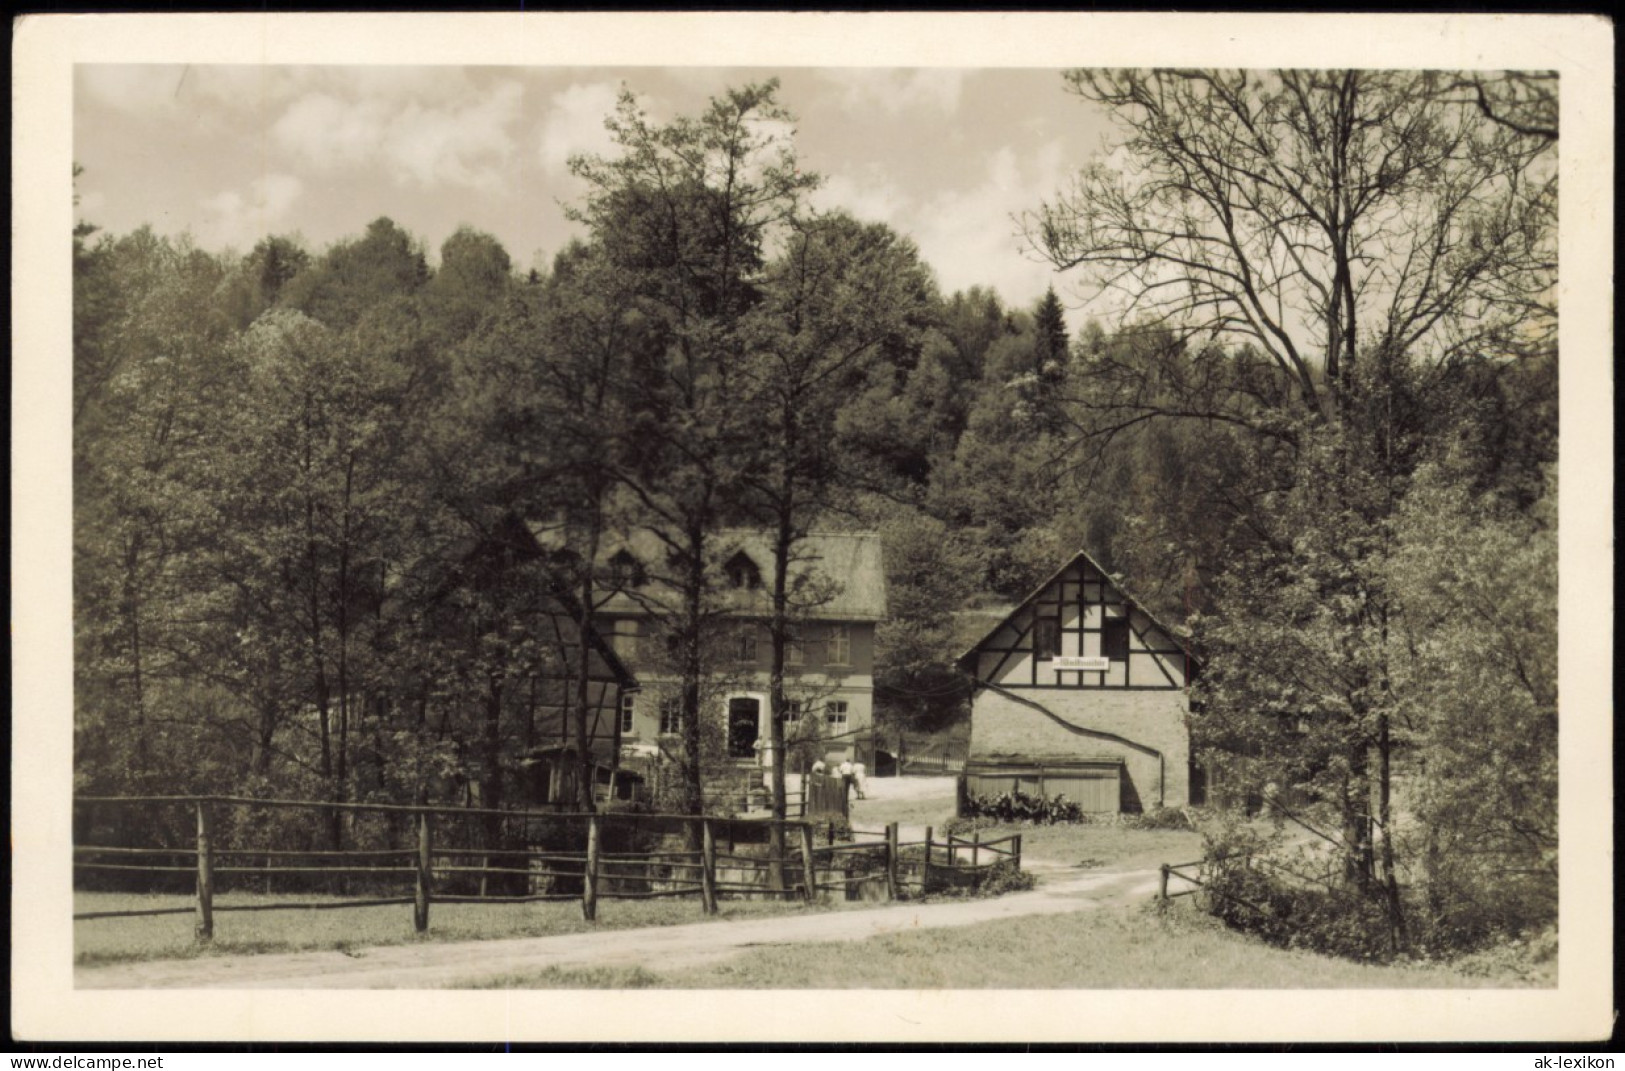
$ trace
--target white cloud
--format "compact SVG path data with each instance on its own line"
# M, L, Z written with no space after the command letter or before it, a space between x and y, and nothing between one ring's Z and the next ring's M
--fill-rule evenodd
M132 115L156 116L175 110L177 98L189 74L189 68L179 65L146 64L136 65L84 64L76 69L76 87L85 97L107 107Z
M811 198L813 205L821 211L844 210L862 221L894 224L913 206L911 201L879 168L868 168L862 178L854 178L849 171L828 176Z
M962 70L926 68L900 70L853 68L845 68L821 72L842 89L842 107L850 111L869 112L880 110L894 116L911 110L928 110L951 116L958 111L965 74Z
M1006 145L989 156L979 185L937 194L916 213L907 228L916 240L926 261L936 269L946 293L978 285L992 285L1009 304L1021 306L1036 300L1055 279L1053 267L1022 255L1022 242L1016 235L1019 217L1053 196L1066 174L1061 142L1050 142L1024 162Z
M607 155L615 149L613 141L603 122L614 110L619 92L616 86L606 83L574 84L552 96L548 113L542 124L538 157L546 170L562 174L566 169L569 157L576 154Z
M513 143L508 129L520 116L524 87L512 80L481 89L465 84L459 94L440 93L432 100L392 95L372 96L311 91L294 100L272 127L272 137L284 150L320 169L360 166L383 167L398 184L451 185L491 192L505 187Z
M203 201L197 237L202 246L216 249L230 247L245 251L262 238L292 222L292 208L303 192L304 185L296 176L272 172L252 182L247 196L237 191L223 191Z
M271 128L272 137L283 148L317 167L328 168L365 162L378 154L389 119L389 107L384 101L346 101L324 92L313 92L294 101Z
M477 99L452 102L444 106L410 105L391 119L383 143L385 157L425 187L446 184L468 187L490 192L504 188L508 179L506 164L512 154L512 141L507 130L520 114L524 88L510 80L480 94Z

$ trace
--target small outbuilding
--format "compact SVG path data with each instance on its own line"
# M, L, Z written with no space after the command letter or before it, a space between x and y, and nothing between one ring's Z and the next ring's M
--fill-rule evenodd
M965 774L967 794L986 796L1015 790L1047 797L1064 795L1090 813L1137 812L1202 802L1192 798L1193 771L1191 765L1188 688L1196 665L1175 634L1140 606L1084 552L1078 553L960 657L959 666L973 677L972 728Z

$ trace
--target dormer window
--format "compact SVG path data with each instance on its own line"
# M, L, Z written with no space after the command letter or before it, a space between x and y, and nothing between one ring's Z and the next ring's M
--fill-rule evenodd
M644 586L646 575L641 562L627 550L621 548L610 558L608 564L610 578L615 587L623 588Z
M762 584L760 570L752 558L742 550L730 558L723 568L731 588L743 590L759 590Z

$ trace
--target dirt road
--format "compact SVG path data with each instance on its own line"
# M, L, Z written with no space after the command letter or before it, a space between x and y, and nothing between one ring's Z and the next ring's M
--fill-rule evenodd
M804 942L854 941L921 928L959 926L1017 916L1076 912L1154 895L1159 877L1155 870L1091 871L1030 859L1026 866L1041 877L1035 890L991 899L897 905L868 909L533 938L380 947L350 952L329 951L140 962L75 969L76 988L430 989L455 987L518 972L538 971L549 967L640 966L659 972L706 964L727 958L748 948Z

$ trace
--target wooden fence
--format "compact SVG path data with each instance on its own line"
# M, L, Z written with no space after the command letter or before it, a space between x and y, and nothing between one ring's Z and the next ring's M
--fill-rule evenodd
M1174 864L1164 864L1160 867L1159 900L1166 901L1176 897L1194 894L1205 889L1211 895L1216 895L1244 905L1262 914L1269 914L1263 907L1233 894L1216 889L1203 877L1209 864L1239 857L1244 860L1244 865L1249 867L1260 863L1267 866L1271 864L1247 853L1237 853L1188 863ZM1170 891L1170 882L1173 878L1186 883L1189 887Z
M595 920L599 901L697 896L705 913L716 914L719 898L735 897L815 900L825 892L851 899L897 899L909 892L978 884L1001 859L1020 861L1020 835L992 841L954 839L899 842L897 824L872 834L879 841L836 843L834 823L614 812L591 814L177 795L173 797L83 797L75 800L75 886L94 880L192 886L194 906L76 913L75 920L195 913L198 940L212 940L216 912L412 905L415 929L428 930L431 904L579 901L584 919ZM323 885L343 898L246 904L215 903L223 885L269 889L275 881L300 892ZM307 833L352 840L353 847L288 847L266 816L274 813L322 820L297 827ZM771 858L773 825L782 827L782 855Z

